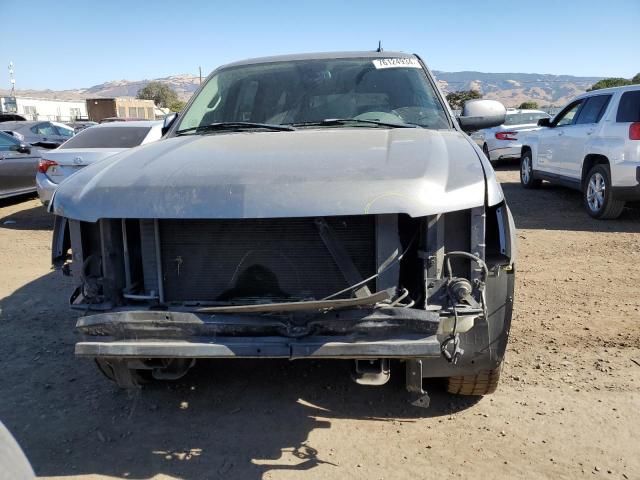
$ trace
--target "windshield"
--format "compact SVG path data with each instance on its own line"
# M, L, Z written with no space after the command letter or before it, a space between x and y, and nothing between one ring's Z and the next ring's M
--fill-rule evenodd
M507 113L506 118L504 125L514 125L537 124L538 119L547 118L551 116L543 112L531 112L529 113L519 113L511 114Z
M363 58L286 61L281 62L245 65L222 69L211 77L184 115L178 127L178 131L223 122L250 122L276 125L320 122L326 119L359 119L401 124L414 124L422 127L436 129L451 128L447 115L424 71L416 59L404 58L402 62L383 62L379 59ZM359 126L376 127L364 123Z
M72 138L59 147L59 149L82 148L130 148L140 145L147 135L151 127L91 127L81 131Z

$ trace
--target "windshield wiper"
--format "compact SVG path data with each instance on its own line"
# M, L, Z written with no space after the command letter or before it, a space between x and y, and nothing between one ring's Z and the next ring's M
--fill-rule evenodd
M419 128L419 125L406 123L394 123L375 120L371 120L352 118L333 118L329 119L325 119L320 121L302 122L297 122L286 124L296 127L317 126L349 125L347 124L356 123L366 124L393 128Z
M265 129L275 131L293 131L295 130L294 126L252 122L234 121L232 122L217 122L206 125L202 125L179 130L175 133L179 135L192 132L195 133L199 133L213 131L226 131L256 129Z

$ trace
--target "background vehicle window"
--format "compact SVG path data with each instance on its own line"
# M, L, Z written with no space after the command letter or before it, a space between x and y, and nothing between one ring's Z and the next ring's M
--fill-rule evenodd
M151 127L97 127L83 130L59 147L59 149L80 148L130 148L140 145L149 131Z
M66 128L60 126L56 126L59 135L67 138L71 138L74 134L74 132L72 129Z
M19 145L19 142L15 140L9 135L0 132L0 151L7 151L12 149L10 148Z
M640 90L635 91L624 92L621 97L616 118L616 122L640 122Z
M594 124L599 122L603 115L608 105L612 95L599 95L597 96L589 97L586 101L577 118L574 124Z
M572 124L574 118L582 103L582 100L571 105L566 109L562 112L559 115L555 122L555 126L564 126Z
M47 123L42 123L44 124L39 124L31 128L31 131L39 135L49 135L49 136L58 134L54 127L51 124Z

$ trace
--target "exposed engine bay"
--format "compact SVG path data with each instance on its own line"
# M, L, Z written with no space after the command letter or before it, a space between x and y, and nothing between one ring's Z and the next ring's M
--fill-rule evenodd
M71 307L87 313L76 326L87 341L77 344L76 353L99 358L109 350L104 341L111 343L113 357L127 357L126 340L143 338L151 343L147 355L136 353L129 359L163 379L172 368L175 375L186 372L193 361L183 362L179 370L172 361L146 361L143 357L182 358L236 356L354 358L361 383L380 383L389 377L385 372L389 358L441 357L454 366L466 355L460 336L488 320L487 282L510 268L512 254L508 238L509 223L505 206L487 209L479 208L414 219L406 215L373 215L303 218L208 220L101 220L97 223L69 221L67 231L74 255L67 264L79 284L71 298ZM160 342L204 339L226 340L225 352L178 353ZM57 230L65 229L64 222L57 221Z

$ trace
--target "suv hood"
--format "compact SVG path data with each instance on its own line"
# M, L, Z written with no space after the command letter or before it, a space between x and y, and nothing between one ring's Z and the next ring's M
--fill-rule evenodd
M485 197L485 177L479 155L466 136L456 131L341 127L278 132L224 133L174 137L121 153L89 166L70 177L59 186L51 203L51 210L58 215L78 220L93 221L104 218L261 218L403 213L416 217L464 209L483 205Z

